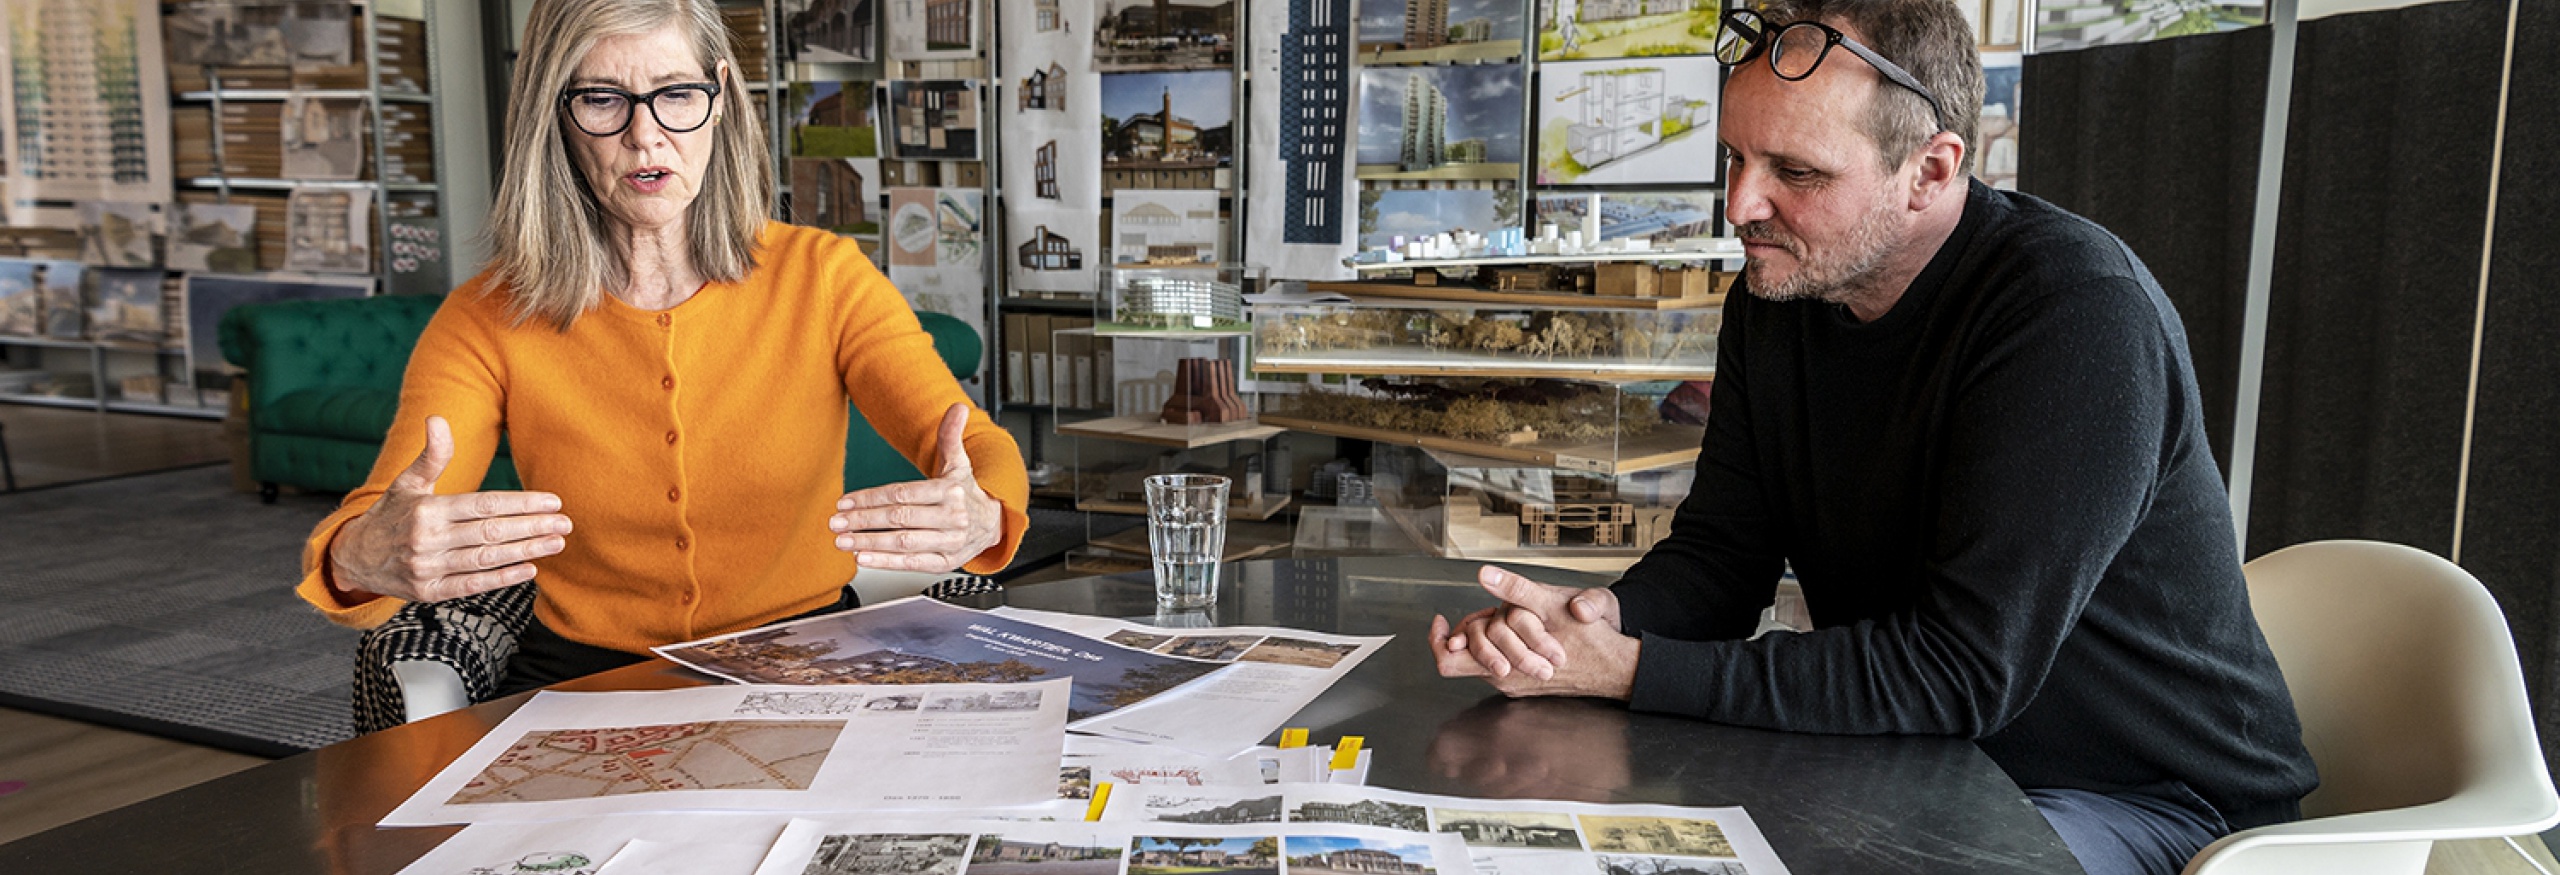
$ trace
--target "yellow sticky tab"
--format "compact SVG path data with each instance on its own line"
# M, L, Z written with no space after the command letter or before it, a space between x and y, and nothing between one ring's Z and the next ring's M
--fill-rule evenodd
M1363 741L1362 736L1344 736L1337 743L1330 767L1334 772L1356 768Z
M1096 784L1093 789L1086 817L1086 821L1099 821L1106 807L1113 785L1106 782Z
M1278 745L1279 749L1291 749L1304 747L1308 744L1309 732L1306 728L1288 728L1283 730Z

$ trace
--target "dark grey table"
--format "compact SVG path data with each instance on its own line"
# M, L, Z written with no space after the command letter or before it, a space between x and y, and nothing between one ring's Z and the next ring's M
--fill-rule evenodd
M1584 700L1506 700L1478 681L1438 678L1423 640L1431 614L1457 616L1491 603L1472 581L1475 564L1433 559L1380 558L1250 562L1228 566L1219 604L1210 612L1153 619L1164 624L1274 625L1353 634L1396 634L1396 639L1290 721L1323 741L1360 734L1374 751L1371 784L1439 794L1745 807L1796 873L2077 873L2082 870L2018 789L1973 744L1953 739L1813 736L1767 732L1630 712L1620 705ZM517 696L278 761L0 846L0 871L17 875L60 872L231 872L390 875L453 833L454 828L381 830L371 826L522 703ZM1019 587L999 597L1012 606L1145 619L1154 613L1151 583L1140 573ZM574 690L654 689L700 685L708 680L666 662L651 662L561 685ZM1551 582L1592 586L1601 580L1565 572L1520 569Z

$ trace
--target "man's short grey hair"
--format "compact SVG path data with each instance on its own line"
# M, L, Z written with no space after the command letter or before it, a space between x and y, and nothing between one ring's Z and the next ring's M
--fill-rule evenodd
M1799 21L1818 21L1853 33L1861 43L1899 65L1936 96L1945 114L1934 111L1926 99L1881 77L1864 126L1887 169L1898 168L1940 129L1958 134L1970 152L1978 147L1979 114L1986 88L1973 28L1954 0L1762 0L1758 10L1772 28ZM1836 48L1824 64L1863 63ZM1767 63L1764 55L1752 63Z

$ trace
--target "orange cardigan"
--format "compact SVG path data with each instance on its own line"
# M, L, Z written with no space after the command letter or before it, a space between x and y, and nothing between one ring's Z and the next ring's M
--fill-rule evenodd
M395 599L342 600L329 586L327 552L340 527L376 503L387 485L423 450L425 417L441 414L452 426L457 452L436 487L444 494L472 491L481 482L504 432L526 489L556 493L575 527L563 553L537 561L538 619L570 640L629 652L748 628L831 604L858 570L853 555L835 549L827 521L841 496L848 396L887 442L923 471L936 470L936 428L949 405L967 400L902 297L852 242L820 230L769 222L760 236L757 268L740 283L713 283L664 313L638 310L608 295L564 333L539 322L511 327L504 293L483 273L452 293L422 333L405 373L397 416L367 482L315 529L305 552L299 594L342 625L374 626L399 607ZM1009 563L1028 521L1026 472L1015 441L981 411L973 413L964 442L980 486L1003 506L1002 540L963 567L988 574Z

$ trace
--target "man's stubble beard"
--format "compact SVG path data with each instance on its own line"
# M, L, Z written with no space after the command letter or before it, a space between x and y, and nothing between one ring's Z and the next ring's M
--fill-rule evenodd
M1797 269L1781 282L1764 282L1764 259L1752 256L1746 260L1745 288L1756 297L1775 302L1809 299L1844 305L1879 292L1867 287L1883 266L1894 245L1896 230L1891 220L1896 206L1888 199L1875 204L1863 214L1843 242L1845 257L1829 264L1809 258L1802 241L1783 232L1768 221L1747 223L1736 230L1739 237L1778 243L1797 259Z

